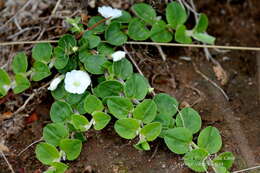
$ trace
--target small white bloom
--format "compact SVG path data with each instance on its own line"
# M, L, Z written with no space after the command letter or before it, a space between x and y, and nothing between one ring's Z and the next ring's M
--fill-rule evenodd
M114 9L108 6L103 6L98 8L98 12L105 18L107 18L111 17L110 20L120 17L122 15L122 11L117 9Z
M114 62L117 61L121 60L121 59L125 58L126 53L123 51L117 51L110 56L112 57Z
M64 79L64 76L62 75L52 80L52 83L51 81L49 88L48 86L48 90L51 90L52 91L56 89L61 81Z
M91 82L91 80L89 74L86 72L78 70L72 70L71 72L67 72L65 78L65 90L69 92L69 93L80 94L84 93L86 89L87 89Z

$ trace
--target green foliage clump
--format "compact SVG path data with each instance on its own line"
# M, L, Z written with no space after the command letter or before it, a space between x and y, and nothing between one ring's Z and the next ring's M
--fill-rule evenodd
M124 58L117 61L111 61L111 57L117 47L123 45L129 38L138 41L150 39L155 42L169 42L174 40L180 43L191 43L193 39L213 45L215 38L207 34L208 20L206 14L201 14L198 22L191 31L184 25L188 18L186 10L177 2L167 4L166 13L166 21L159 19L155 11L150 5L143 3L136 4L131 8L136 17L125 11L121 11L123 16L97 24L105 18L96 15L90 19L88 25L91 30L84 31L84 27L80 22L80 18L66 20L72 25L71 32L76 34L83 33L81 38L76 39L74 35L67 34L60 38L56 47L48 43L36 44L32 50L32 57L35 61L29 71L26 53L19 53L14 57L12 68L15 75L13 83L6 71L0 69L0 97L6 95L11 87L16 94L23 92L30 87L30 81L40 81L50 76L55 70L63 77L73 70L85 71L91 75L92 82L91 88L80 94L67 92L65 82L61 81L51 93L55 100L51 107L50 116L52 123L46 125L43 130L43 137L44 141L38 144L35 151L37 159L50 167L45 173L63 173L69 167L62 161L67 160L71 161L77 159L82 149L82 143L87 140L84 135L92 126L95 130L102 130L107 126L112 118L116 120L114 126L116 133L121 137L127 139L139 138L138 142L133 146L139 150L150 150L150 143L158 138L162 138L169 150L176 154L184 155L184 163L193 170L199 172L206 172L209 165L218 173L227 173L233 164L234 157L232 153L226 152L212 158L221 148L222 142L219 131L214 127L209 126L201 130L202 122L199 113L191 108L184 108L180 110L178 101L168 94L160 93L148 98L151 89L147 80L144 76L134 73L132 63ZM199 132L196 144L193 140ZM105 38L106 42L102 42L100 38Z

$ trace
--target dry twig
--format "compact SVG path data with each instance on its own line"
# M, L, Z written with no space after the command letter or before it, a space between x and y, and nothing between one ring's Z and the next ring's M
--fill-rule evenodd
M192 63L194 68L195 72L202 76L205 80L209 81L212 85L219 89L226 99L227 100L229 100L229 98L223 89L219 86L218 85L218 84L213 81L200 71L199 70L195 63Z
M36 144L37 143L41 142L43 139L44 138L39 138L41 139L37 140L30 144L26 147L20 152L19 152L18 156L19 156L32 146Z
M5 155L1 150L0 152L1 154L7 164L9 168L12 173L16 173L15 172L12 166L7 159Z

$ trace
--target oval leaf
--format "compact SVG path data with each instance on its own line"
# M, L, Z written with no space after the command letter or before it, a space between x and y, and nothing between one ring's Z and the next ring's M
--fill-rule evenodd
M157 107L154 101L150 99L147 99L145 100L136 107L133 113L133 117L136 119L142 120L145 124L149 123L153 121L156 115L157 111Z
M178 108L178 104L179 104L176 99L167 94L161 93L159 94L157 94L154 98L154 100L157 106L158 110L158 112L162 114L163 115L168 116L172 116L176 114Z
M66 122L64 121L69 120L72 113L73 112L72 109L68 103L60 101L57 101L53 103L51 107L50 114L51 120L54 122Z
M15 77L15 88L13 90L15 94L16 94L20 93L24 91L30 87L30 82L26 77L21 74L16 74Z
M133 11L136 15L147 23L151 24L155 22L156 20L156 13L152 6L149 5L145 3L138 3L134 5L133 4L132 9Z
M164 140L168 148L173 152L177 154L184 154L188 152L189 152L189 148L190 144L192 141L192 134L187 128L179 127L177 128L175 128L165 131L164 138Z
M114 126L115 130L118 134L120 136L123 138L128 139L132 139L136 137L138 133L140 127L140 123L139 120L138 120L131 118L127 118L123 119L117 120Z
M201 126L202 123L201 118L197 111L194 110L194 109L187 107L188 108L183 108L178 114L176 118L176 126L179 127L185 127L187 128L194 134L198 132L200 130Z
M210 126L201 131L198 138L198 145L200 148L204 148L206 150L211 154L216 153L221 149L222 145L222 140L219 132L217 128Z
M148 83L146 79L146 78L139 74L134 74L125 82L125 86L124 91L127 97L132 98L130 99L134 99L141 100L145 98L145 97L148 92Z
M186 10L184 9L180 3L176 2L172 2L168 4L166 10L166 17L167 21L170 25L171 27L175 29L180 25L184 24L186 22L187 18Z
M187 44L188 44L192 43L192 39L191 38L187 33L186 27L183 25L182 25L178 26L178 27L175 34L175 40L180 43Z
M127 98L119 97L120 96L116 96L109 98L107 101L107 105L110 113L115 116L115 117L119 119L126 118L130 112L131 111L133 110L133 105L131 101Z
M45 62L46 63L50 61L52 54L52 47L50 43L39 43L35 45L32 50L32 57L37 61Z
M185 154L184 159L184 161L185 165L186 165L193 170L198 172L202 172L207 171L207 168L206 159L208 155L208 154L205 150L201 149L195 149L189 152L190 153Z
M94 129L96 130L100 130L106 127L106 125L110 122L111 118L108 114L101 112L94 112L92 115L95 122L94 125Z
M133 18L130 23L128 27L128 34L131 39L138 41L140 41L148 39L150 36L150 32L145 25L145 23L139 19L137 18Z
M58 161L60 157L60 155L58 151L55 147L50 144L46 143L39 143L38 145L37 143L36 150L36 157L39 161L43 163L43 164L50 165L52 164L52 162Z
M84 59L84 65L87 71L91 73L92 74L103 74L105 69L104 70L103 66L107 61L105 57L103 56L95 55L91 55L93 56L89 56Z
M33 64L33 68L32 79L34 81L39 81L51 75L51 73L49 67L45 64L39 61L37 61Z
M63 123L53 123L46 125L43 129L43 138L46 142L55 146L58 146L61 140L67 138L69 136L69 132L67 128L65 127Z
M120 24L116 22L112 22L108 27L105 33L105 37L106 41L112 45L119 46L123 44L127 41L127 37L120 29Z
M69 61L69 57L65 52L63 48L59 47L55 47L54 50L54 54L55 60L54 64L55 68L59 70L59 69L63 69L68 63Z
M113 71L116 77L117 77L124 80L131 76L133 73L133 67L131 62L125 58L119 61L113 62Z
M235 158L233 154L234 153L229 152L226 152L222 153L213 160L214 165L218 167L225 167L226 169L230 169L232 166L234 162Z
M80 131L85 131L89 129L88 124L89 126L89 122L88 120L85 116L76 114L73 114L71 117L71 122L75 128L76 129Z
M88 95L85 100L84 107L87 113L91 114L95 111L101 111L105 108L104 107L101 100L100 100L94 95Z
M94 94L99 97L103 99L106 97L113 96L119 96L119 95L123 90L123 86L120 82L112 80L110 81L105 81L99 84L94 90Z
M14 58L12 64L12 70L15 71L13 72L17 74L18 73L25 73L27 71L28 63L26 54L23 52L21 52L17 54Z
M63 139L62 141L61 139L60 146L61 150L65 152L66 154L66 158L71 161L71 160L75 160L80 154L82 147L82 142L80 140L76 139Z
M148 141L152 141L156 139L160 134L162 129L162 127L161 123L157 122L154 122L146 125L141 129L140 134L143 134L141 135L145 136L146 140Z
M173 39L173 35L168 29L166 24L163 20L159 20L161 21L158 21L154 24L152 26L151 33L151 37L152 41L156 42L160 42L164 43L169 42Z

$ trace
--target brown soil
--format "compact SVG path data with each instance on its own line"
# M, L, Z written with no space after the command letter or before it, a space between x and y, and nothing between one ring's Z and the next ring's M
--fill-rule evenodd
M217 53L213 51L214 58L218 60L228 75L228 83L223 87L216 79L212 64L206 60L202 50L185 48L173 48L165 47L163 48L167 56L167 61L163 62L158 54L156 49L152 47L135 47L129 48L132 52L141 69L152 84L157 92L165 92L174 96L182 103L193 105L194 108L199 111L202 117L204 126L211 125L216 126L221 132L224 145L222 151L232 151L236 156L235 164L232 170L236 170L260 164L260 104L258 100L259 95L258 90L259 85L257 81L256 52L231 51L224 54ZM182 157L173 154L169 151L162 140L157 140L152 143L151 151L147 152L138 151L131 146L137 141L130 141L122 139L115 133L111 124L108 128L98 132L92 130L86 133L87 141L84 145L80 158L75 161L67 163L71 166L69 172L122 173L186 173L193 172L183 165ZM260 2L257 0L248 1L238 0L234 0L229 3L223 0L206 0L197 2L198 11L206 13L209 17L210 22L209 27L209 32L217 37L217 44L223 44L251 46L260 46L259 40L260 28L259 18L260 12ZM9 137L6 144L10 148L10 153L7 153L7 157L16 172L22 173L39 172L43 171L45 167L35 159L34 146L29 149L20 156L16 155L28 145L40 138L42 133L42 128L49 121L48 114L50 100L47 98L35 110L36 114L40 115L40 119L30 124L25 123L23 128L20 132ZM188 56L192 58L192 62L196 64L199 70L221 86L230 98L228 102L220 91L195 71L191 61L180 60L180 56ZM5 173L9 172L8 167L1 157L0 173ZM142 48L143 51L138 51Z

